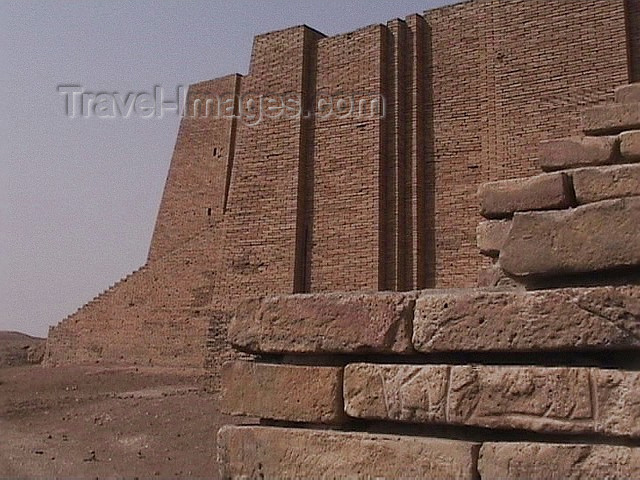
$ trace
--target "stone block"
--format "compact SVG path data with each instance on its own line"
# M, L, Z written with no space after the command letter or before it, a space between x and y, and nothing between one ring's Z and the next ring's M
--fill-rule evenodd
M221 478L321 478L325 479L344 478L354 479L395 478L475 479L479 443L407 436L267 427L245 426L226 426L218 432L218 459L221 465Z
M548 480L556 480L588 478L626 479L640 478L640 448L636 447L601 445L532 443L518 442L514 443L485 443L481 446L478 467L481 478L509 480L513 479Z
M227 362L222 369L221 409L224 413L269 419L303 422L330 423L337 423L343 418L342 385L342 367L297 366L266 364L241 361Z
M477 245L482 254L493 257L497 257L508 235L512 223L508 220L489 220L480 222L476 230Z
M640 349L640 287L597 287L593 288L571 288L537 291L506 291L464 290L448 293L426 292L418 298L415 309L413 341L415 349L423 353L460 351L469 352L493 351L502 352L562 351Z
M573 205L573 196L569 178L561 173L545 173L537 176L517 179L492 182L481 185L478 191L482 216L489 219L509 217L515 212L537 210L562 209Z
M508 237L501 251L499 259L500 265L509 275L518 276L564 275L640 266L640 197L627 198L598 202L563 211L531 212L515 214Z
M596 202L603 200L617 198L633 196L640 196L640 164L632 164L628 165L621 165L602 167L584 168L567 172L572 177L576 199L579 204L584 204Z
M602 433L640 438L640 371L632 371L593 369L592 380L595 393L595 401L597 405L597 431Z
M572 137L546 141L541 142L539 146L539 165L543 171L552 171L587 166L612 164L619 160L618 147L618 136L590 137L582 136L580 137Z
M481 269L478 274L477 287L489 288L492 287L499 287L502 289L524 289L525 287L521 285L505 274L504 270L500 267L497 262L489 266Z
M414 423L462 425L504 429L522 429L547 433L569 433L574 434L595 433L636 438L640 437L640 412L640 371L614 371L573 367L416 365L349 364L345 369L344 378L345 411L349 416L365 419L387 420Z
M640 129L640 103L622 103L620 104L612 104L593 107L584 111L582 115L582 128L585 134L590 135L608 135L617 134L626 130Z
M640 130L632 130L634 131L623 132L620 136L620 148L621 154L627 161L631 161L636 162L640 161Z
M616 88L615 93L615 98L616 102L621 103L640 103L640 83L632 83L630 84L621 86Z
M416 294L395 294L387 293L375 295L356 293L340 293L336 294L314 294L271 297L246 301L239 306L229 326L229 340L235 347L245 351L271 353L312 354L319 353L411 353L411 322Z

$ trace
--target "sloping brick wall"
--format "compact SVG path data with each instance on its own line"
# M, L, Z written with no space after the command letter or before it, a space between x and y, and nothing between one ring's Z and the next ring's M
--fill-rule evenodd
M186 104L186 115L182 120L178 132L174 151L149 252L149 259L160 258L177 248L207 225L219 226L222 221L227 179L227 170L233 162L235 120L218 115L217 109L226 101L233 98L239 92L240 76L230 75L225 77L196 84L189 87Z
M248 76L229 76L191 86L188 102L190 109L195 97L220 95L232 100L235 117L184 118L181 124L150 250L148 266L51 331L48 357L54 362L102 359L126 362L203 364L206 330L210 350L224 352L225 311L244 295L342 290L393 290L476 285L479 270L491 264L475 250L475 231L478 218L476 191L480 183L532 174L539 140L577 132L577 114L587 106L612 99L613 88L626 83L638 68L639 0L475 0L329 38L304 25L256 37ZM386 116L368 118L309 115L251 121L248 101L267 96L295 95L307 113L316 110L323 94L354 97L383 96ZM216 364L215 354L206 363Z
M102 362L148 365L187 366L201 367L204 358L206 333L208 326L207 312L203 305L210 302L210 297L203 302L202 297L215 282L218 260L215 247L216 233L213 228L206 227L201 233L165 257L152 261L90 302L50 331L45 362L49 364Z

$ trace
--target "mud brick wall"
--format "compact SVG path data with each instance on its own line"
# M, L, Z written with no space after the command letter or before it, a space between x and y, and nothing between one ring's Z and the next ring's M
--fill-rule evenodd
M228 187L225 183L233 155L233 131L231 118L216 118L212 115L195 118L191 116L196 97L204 102L209 98L234 99L234 89L239 88L239 77L235 75L191 86L188 95L189 116L182 119L170 170L147 263L139 269L113 285L49 331L45 364L101 362L112 363L202 367L206 354L206 339L212 325L231 304L229 298L217 299L213 288L221 282L220 275L224 236L222 218ZM218 348L208 350L218 358L233 358L220 340ZM222 331L216 338L224 338Z
M487 181L525 176L535 172L537 145L540 140L579 131L578 115L581 108L611 99L614 87L628 82L624 2L571 0L559 2L542 0L512 1L494 1L465 3L424 13L431 30L432 136L426 140L430 143L430 161L434 162L433 175L429 179L434 212L435 268L435 285L441 287L474 285L480 260L476 253L474 232L478 221L475 195L478 185Z
M304 177L301 171L301 159L306 155L301 118L282 117L278 119L267 119L252 125L241 121L238 127L238 137L227 210L225 218L226 235L224 264L226 285L221 287L229 294L238 291L258 293L270 290L281 292L293 292L295 288L295 266L297 247L297 223L299 203L299 184ZM303 99L309 93L304 91L305 77L310 72L305 67L305 56L319 34L306 27L297 27L260 36L255 38L249 74L242 81L243 104L253 98L258 102L260 95L271 95L278 98L291 94Z
M149 252L149 260L162 257L181 245L200 231L205 225L214 225L218 227L222 221L224 203L226 198L228 168L232 165L235 145L235 121L230 117L223 117L213 113L226 101L232 101L239 92L240 76L232 75L189 86L185 108L187 115L181 122ZM206 108L211 108L208 116ZM211 101L207 107L207 100Z
M313 245L310 264L311 290L328 291L349 288L374 290L385 287L379 266L382 245L381 204L383 193L381 187L385 175L383 125L382 119L378 116L371 118L348 115L329 115L317 118L315 124L313 207L311 220ZM384 88L383 70L386 31L380 24L351 33L320 40L317 49L317 98L371 99L377 97ZM339 250L343 255L336 255Z
M464 287L476 284L481 269L484 283L508 282L494 258L502 253L494 238L483 247L494 256L477 255L476 226L480 219L477 192L479 184L536 174L539 141L579 132L578 112L598 103L613 100L613 88L638 75L639 0L475 0L331 37L304 26L260 35L255 39L248 76L232 75L191 86L188 104L192 114L194 97L234 98L235 116L186 117L182 120L146 265L125 282L120 282L50 332L49 355L53 362L95 360L219 366L228 353L224 334L230 311L242 296L347 290L409 290L436 287ZM384 96L386 116L365 118L314 115L320 95ZM270 118L251 126L246 101L289 94L298 96L305 114L297 118ZM505 222L484 226L495 235L505 230Z
M219 253L211 246L216 244L216 231L207 226L201 233L174 251L172 255L153 261L124 279L70 316L50 331L45 362L50 365L69 363L122 363L144 365L185 366L202 367L205 355L205 343L210 321L223 306L216 306L216 300L211 293L216 282L216 266L219 261ZM219 358L224 358L224 353L218 353Z

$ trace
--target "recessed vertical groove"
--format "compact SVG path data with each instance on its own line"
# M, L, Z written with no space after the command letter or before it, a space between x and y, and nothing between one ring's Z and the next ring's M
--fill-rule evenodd
M625 0L624 4L625 14L625 24L627 39L628 69L629 82L636 82L640 81L640 0Z
M236 75L233 95L233 117L232 115L229 137L228 155L225 186L223 206L223 214L226 213L230 188L231 183L236 142L237 124L239 109L241 83L242 75Z
M431 28L424 18L420 18L416 25L416 71L417 85L415 102L416 106L416 121L413 134L416 144L416 186L420 189L417 193L416 212L417 224L416 245L417 265L416 288L436 288L436 282L436 168L434 98L433 46Z
M313 204L314 186L314 145L317 55L317 42L323 35L310 29L305 29L302 84L300 128L298 183L297 198L296 237L296 249L295 256L293 293L311 292L311 272Z
M395 289L396 278L395 271L396 245L395 241L396 195L395 149L394 145L396 108L395 101L395 43L393 31L385 26L381 26L380 77L381 84L380 89L385 105L384 117L380 119L379 147L380 157L378 171L379 207L378 284L378 289L382 291Z

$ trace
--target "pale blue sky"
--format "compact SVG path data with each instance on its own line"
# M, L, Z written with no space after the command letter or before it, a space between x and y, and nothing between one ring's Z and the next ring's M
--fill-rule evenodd
M14 330L44 336L48 328L145 261L178 126L178 118L172 114L163 118L70 119L65 116L64 99L56 90L59 84L75 84L96 92L152 92L155 84L172 93L176 87L236 72L246 73L253 35L304 23L330 35L456 2L452 0L367 1L363 0L293 1L237 0L229 2L32 2L0 3L0 26L1 82L5 108L0 127L0 330Z

